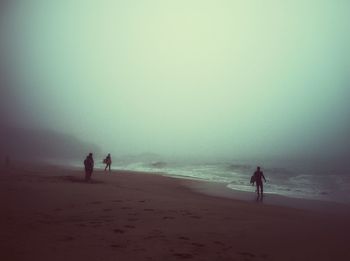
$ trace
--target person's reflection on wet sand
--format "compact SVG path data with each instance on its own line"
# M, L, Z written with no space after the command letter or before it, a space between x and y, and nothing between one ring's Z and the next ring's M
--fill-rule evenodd
M264 198L263 194L258 195L260 194L258 194L256 198L256 202L260 202L263 203L263 196Z

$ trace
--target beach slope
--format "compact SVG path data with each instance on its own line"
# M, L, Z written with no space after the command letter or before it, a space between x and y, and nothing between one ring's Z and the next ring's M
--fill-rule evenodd
M0 226L1 235L0 260L44 260L59 261L82 260L87 261L104 260L206 260L210 261L243 260L350 260L350 254L347 249L350 230L349 215L336 213L291 208L202 194L192 189L194 181L170 178L152 174L123 171L113 171L111 175L99 170L93 174L93 180L90 184L83 181L83 171L46 166L24 166L22 167L2 169L0 177L0 201L1 205Z

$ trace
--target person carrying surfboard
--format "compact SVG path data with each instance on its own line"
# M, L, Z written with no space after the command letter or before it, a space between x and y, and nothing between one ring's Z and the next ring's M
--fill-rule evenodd
M111 156L109 153L106 158L105 158L103 162L106 164L105 168L105 172L106 171L108 167L110 172L111 170L111 165L112 163Z
M256 170L251 178L251 182L253 185L255 181L257 189L257 193L259 196L261 191L261 197L263 194L263 185L262 178L266 182L265 176L264 175L259 166L258 165L257 170Z

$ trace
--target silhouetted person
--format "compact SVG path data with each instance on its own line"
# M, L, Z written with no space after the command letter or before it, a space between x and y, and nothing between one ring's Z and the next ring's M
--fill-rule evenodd
M104 160L105 165L106 163L105 170L106 172L108 166L110 172L111 170L111 166L112 162L110 154L109 153L105 159Z
M263 196L263 184L262 180L263 178L266 183L266 180L263 173L260 169L260 167L257 167L257 170L255 171L251 181L252 183L256 183L258 197L259 196L261 192L261 196ZM252 181L253 179L253 182Z
M85 171L85 179L86 181L90 181L93 170L94 164L93 155L94 154L90 153L89 154L84 161Z

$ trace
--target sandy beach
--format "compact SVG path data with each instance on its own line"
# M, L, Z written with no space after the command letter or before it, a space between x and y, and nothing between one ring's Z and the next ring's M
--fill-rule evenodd
M210 261L243 260L350 260L350 253L347 248L350 231L349 206L329 203L321 206L333 205L332 208L316 208L312 202L290 200L286 207L277 203L281 198L273 200L268 194L264 202L254 201L255 194L241 196L224 188L220 185L197 181L171 178L154 174L123 171L113 171L111 175L98 170L94 172L91 183L84 183L82 170L45 166L13 166L10 168L1 170L0 180L1 220L1 235L0 260L8 261L17 260L65 260L103 261L114 260L206 260Z

